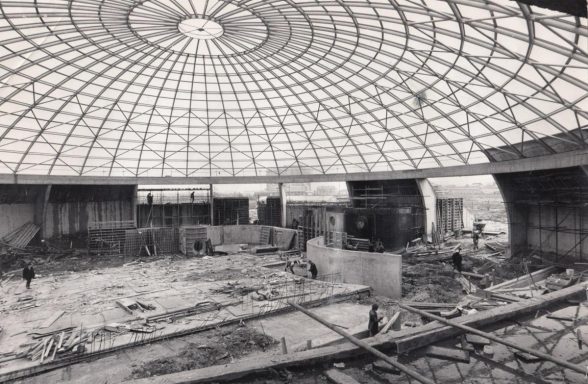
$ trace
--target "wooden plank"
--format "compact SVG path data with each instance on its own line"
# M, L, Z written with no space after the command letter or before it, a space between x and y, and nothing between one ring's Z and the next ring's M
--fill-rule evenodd
M524 299L522 299L517 297L513 295L510 295L505 293L501 293L491 292L491 297L496 299L511 302L519 302Z
M478 287L464 276L460 274L457 278L457 279L461 284L465 292L469 294L474 294L478 291Z
M42 323L41 328L47 328L49 327L66 312L62 310L58 310L60 311L55 312L51 317L47 318L43 324Z
M485 275L476 273L468 272L462 271L464 272L461 272L462 275L472 277L481 279L485 277L483 276Z
M538 362L543 360L542 358L535 356L531 355L531 354L519 351L514 352L515 356L515 357L522 361L526 363L533 363Z
M383 360L376 360L372 365L375 370L378 371L386 373L396 374L397 375L401 373L400 371L393 366L389 364Z
M563 316L551 314L549 315L547 315L546 318L555 320L566 321L574 322L576 320L572 317Z
M51 337L49 341L42 357L42 361L43 363L43 359L47 358L49 355L52 347L54 343L54 339Z
M465 338L468 343L476 345L489 345L491 341L487 339L478 335L472 334L466 334Z
M540 281L546 278L550 275L559 272L562 268L551 266L546 268L536 271L530 274L532 276L527 275L521 276L515 279L509 280L499 284L493 286L487 289L489 291L493 291L498 290L504 288L513 288L528 287L531 283L531 276L534 281Z
M470 362L470 356L469 352L460 349L446 348L435 346L429 346L426 351L427 356L445 360L455 361L459 362L468 363Z
M358 381L351 377L336 369L331 369L329 370L324 372L325 376L329 379L328 380L336 384L360 384Z
M129 314L133 315L133 311L130 309L120 301L119 300L115 300L116 304L120 307L126 312Z
M401 327L401 312L399 311L397 312L396 312L382 329L380 333L384 334L388 332L391 328L394 330L399 331Z

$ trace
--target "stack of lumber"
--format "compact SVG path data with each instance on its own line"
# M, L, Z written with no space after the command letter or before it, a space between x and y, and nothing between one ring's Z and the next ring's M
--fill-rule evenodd
M34 237L40 229L39 226L29 222L14 230L6 235L2 237L2 242L12 247L21 249L26 247Z
M33 338L38 340L33 344L24 352L16 356L26 357L34 361L40 361L41 363L54 360L55 358L68 353L79 351L80 346L93 339L95 332L88 332L78 328L71 327L45 334L33 334Z

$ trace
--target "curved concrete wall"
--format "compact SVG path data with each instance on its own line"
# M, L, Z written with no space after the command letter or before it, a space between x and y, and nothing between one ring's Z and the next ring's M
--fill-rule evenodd
M341 273L343 283L360 284L370 286L376 294L394 298L401 298L401 285L402 257L395 254L362 252L325 247L323 236L307 241L307 258L317 265L319 275L326 274Z

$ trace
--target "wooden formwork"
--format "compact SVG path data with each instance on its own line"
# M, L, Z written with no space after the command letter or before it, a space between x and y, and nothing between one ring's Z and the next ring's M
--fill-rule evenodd
M437 230L441 233L451 232L462 229L464 228L463 221L463 198L444 198L436 200L437 224Z
M182 253L186 255L190 254L193 250L193 246L196 241L207 241L207 226L183 226L179 228L179 248Z

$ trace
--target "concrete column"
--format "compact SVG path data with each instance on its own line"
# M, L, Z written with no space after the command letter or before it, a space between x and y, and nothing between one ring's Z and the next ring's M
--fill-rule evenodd
M214 225L214 211L213 200L214 202L213 193L213 184L209 184L209 200L210 220L210 225Z
M47 236L46 230L46 222L47 208L50 195L52 186L51 184L50 184L46 186L42 202L41 212L40 223L40 238L43 239Z
M287 228L287 198L285 190L283 183L279 183L280 205L281 203L281 227L285 228L286 226Z
M436 223L436 195L434 190L428 179L417 179L417 184L421 194L423 198L423 203L425 207L426 211L425 218L425 228L427 240L432 240L433 223Z
M131 204L132 214L133 220L135 227L138 227L137 217L137 213L138 205L137 207L138 191L138 185L133 185L133 190L131 198Z

